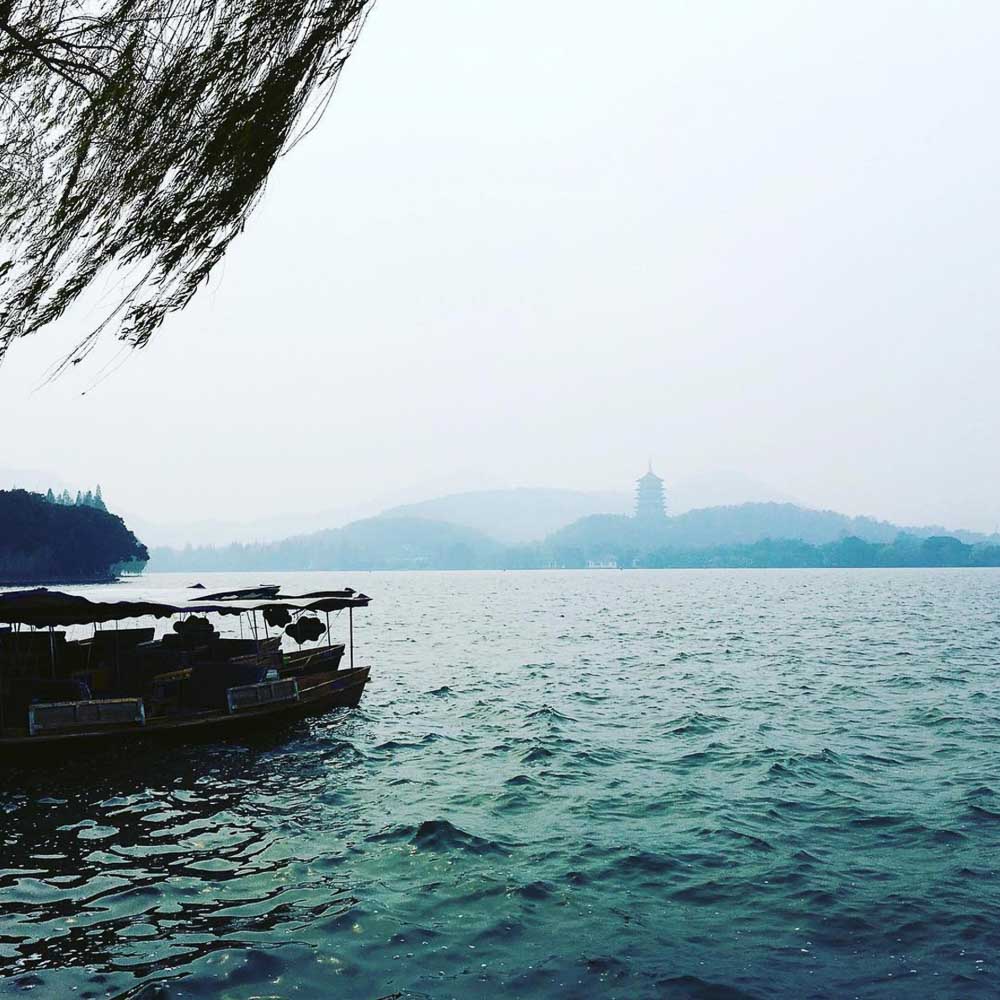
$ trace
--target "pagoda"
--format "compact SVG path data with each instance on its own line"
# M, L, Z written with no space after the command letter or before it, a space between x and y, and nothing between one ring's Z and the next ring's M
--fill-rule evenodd
M635 500L635 519L646 522L656 521L666 519L663 480L654 473L650 461L647 473L637 481Z

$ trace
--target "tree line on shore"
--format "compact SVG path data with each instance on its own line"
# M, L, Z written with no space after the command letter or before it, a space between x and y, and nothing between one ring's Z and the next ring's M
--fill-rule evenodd
M474 569L532 569L605 567L638 568L768 568L1000 566L1000 545L985 542L969 543L950 536L922 537L901 532L893 539L879 542L848 535L824 543L771 537L712 545L666 545L653 536L645 546L635 544L635 535L620 539L618 546L604 536L587 539L576 533L558 532L541 542L508 547L471 528L417 518L385 518L370 518L340 528L273 542L179 549L153 549L150 568L158 571Z
M701 549L661 549L629 559L630 553L624 554L619 565L633 565L651 568L855 568L954 567L1000 567L1000 546L989 544L968 544L950 536L923 538L902 534L890 543L871 542L855 537L846 537L834 542L818 545L791 539L764 539L750 544L717 546Z

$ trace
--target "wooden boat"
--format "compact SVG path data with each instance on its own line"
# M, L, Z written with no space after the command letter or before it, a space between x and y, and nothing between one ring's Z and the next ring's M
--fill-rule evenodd
M35 751L95 746L137 739L172 738L189 739L252 730L359 703L371 668L354 666L353 609L369 605L368 596L344 591L321 592L300 597L283 596L270 586L265 597L248 600L246 590L217 596L217 603L96 602L43 589L0 594L0 636L0 759L28 759ZM325 633L326 643L284 652L281 633L270 635L266 622L290 620L291 635ZM212 616L241 615L251 624L252 638L222 637L210 621ZM144 618L174 618L173 629L157 639L153 627L120 629L120 621ZM329 640L329 613L348 610L349 646ZM93 625L93 636L69 641L63 626ZM317 612L327 615L327 628L318 623ZM263 613L264 625L258 626L257 612ZM347 652L350 666L340 666Z

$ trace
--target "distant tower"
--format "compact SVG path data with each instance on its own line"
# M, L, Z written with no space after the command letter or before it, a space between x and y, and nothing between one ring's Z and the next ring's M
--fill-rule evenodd
M646 522L665 519L665 498L663 484L663 480L654 473L650 461L647 473L640 478L637 483L635 498L635 517Z

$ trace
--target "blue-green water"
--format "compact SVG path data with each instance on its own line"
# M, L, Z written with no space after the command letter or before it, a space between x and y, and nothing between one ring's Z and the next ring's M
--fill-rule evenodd
M350 583L377 598L358 622L359 660L375 667L361 710L332 714L256 740L69 760L55 774L8 769L0 777L0 994L45 996L443 998L997 997L1000 944L1000 572L942 571L443 573L274 576L292 590ZM259 580L222 575L202 578L211 587ZM119 591L190 582L151 578Z

